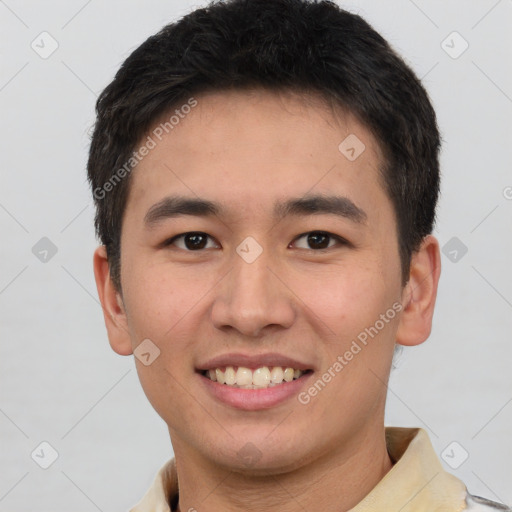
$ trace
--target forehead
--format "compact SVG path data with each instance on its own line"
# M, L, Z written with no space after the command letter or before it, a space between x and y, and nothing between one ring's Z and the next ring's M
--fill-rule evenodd
M243 90L228 90L207 92L194 97L196 105L191 110L187 106L188 101L183 101L183 105L176 105L157 120L149 133L157 132L157 142L163 142L163 145L174 143L182 149L191 148L196 152L205 146L211 150L224 149L229 146L232 151L249 145L255 148L261 143L269 150L279 150L302 156L301 147L310 152L310 147L304 147L304 142L314 143L325 142L317 147L323 151L328 143L337 147L341 141L339 136L356 133L365 141L366 149L379 160L383 157L378 144L367 128L345 107L329 102L318 93L309 93L291 90L273 91L261 88ZM201 140L194 137L200 132ZM271 144L268 139L276 135Z
M367 203L376 200L382 201L384 196L379 169L383 162L383 155L378 144L367 128L348 112L341 109L335 110L318 96L307 95L291 92L270 92L265 90L211 92L195 96L195 108L180 109L179 104L159 119L144 138L151 137L156 145L133 170L128 205L144 203L148 207L164 197L167 192L191 196L195 195L233 204L239 216L242 208L255 209L265 204L274 206L276 196L300 196L312 192L325 194L336 187L341 191L363 194Z

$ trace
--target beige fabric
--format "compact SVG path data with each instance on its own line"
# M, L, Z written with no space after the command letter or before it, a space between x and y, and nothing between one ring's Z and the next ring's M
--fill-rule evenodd
M399 460L379 483L351 512L382 512L386 511L415 512L457 512L465 509L467 492L466 487L459 479L444 470L433 448L427 433L422 429L395 428L386 428L386 437L388 452L393 460Z
M444 470L433 448L427 433L421 428L408 428L386 427L386 438L388 453L395 463L392 468L372 491L355 507L349 512L458 512L466 508L467 491L465 485L458 479ZM158 473L151 487L141 501L129 512L174 512L178 501L178 481L174 459L170 459Z

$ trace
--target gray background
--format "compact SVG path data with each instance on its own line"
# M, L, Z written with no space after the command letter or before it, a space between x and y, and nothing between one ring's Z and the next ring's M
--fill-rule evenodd
M125 511L142 497L160 466L172 455L166 426L149 405L137 380L133 359L114 354L108 344L92 272L92 254L95 247L92 200L84 176L95 99L131 51L165 24L201 4L184 1L69 1L0 0L0 106L1 110L0 259L0 379L0 511L65 511ZM512 186L511 157L512 81L511 0L451 1L389 0L385 2L356 1L339 3L364 16L405 58L423 80L436 108L444 141L442 157L443 183L436 235L443 246L456 236L443 254L443 269L432 335L427 343L404 351L389 382L387 425L425 427L439 455L454 441L445 454L453 467L469 456L456 470L445 462L445 467L464 481L471 492L512 504L512 378L510 373L512 318ZM40 33L46 30L58 43L58 49L45 60L30 47L33 40L43 52ZM49 448L36 450L42 441L47 441L60 455L48 469L42 469L31 457L42 463L51 461ZM45 236L57 247L56 255L40 253L44 246L34 246ZM470 46L459 56L465 42L451 33L456 30ZM52 47L50 39L44 39L45 52ZM469 250L463 256L461 243Z

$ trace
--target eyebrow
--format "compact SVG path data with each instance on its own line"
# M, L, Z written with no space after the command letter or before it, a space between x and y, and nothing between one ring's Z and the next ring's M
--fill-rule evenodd
M321 195L310 195L300 198L294 198L281 202L276 202L274 206L274 217L279 220L289 216L303 216L317 214L333 214L358 224L366 224L367 216L366 212L345 196ZM144 218L144 223L148 229L167 219L183 215L187 215L203 217L222 216L225 210L219 203L200 198L192 198L181 196L169 196L150 207Z
M364 224L368 218L366 212L359 207L352 201L348 198L344 196L328 195L312 195L294 199L290 199L282 203L276 203L274 209L274 215L277 219L281 219L287 216L294 215L302 216L316 214L333 214L349 220L355 223Z

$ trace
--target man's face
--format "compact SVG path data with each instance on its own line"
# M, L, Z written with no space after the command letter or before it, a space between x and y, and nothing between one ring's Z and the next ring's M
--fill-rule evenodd
M230 469L251 468L278 472L293 468L333 451L333 446L356 451L368 433L382 427L386 388L400 316L397 306L403 300L395 214L377 173L383 159L375 139L353 116L340 115L338 120L320 103L302 101L301 97L260 92L213 93L197 96L198 105L159 142L134 170L122 228L121 279L127 334L132 351L145 339L151 355L157 346L161 354L148 366L137 360L138 374L147 397L169 427L175 452L198 456ZM296 380L260 389L242 389L210 380L203 370L232 367L235 375L265 383L268 371L259 369L256 376L242 369L289 367L309 370ZM211 215L174 214L165 199L178 197L217 203L220 211ZM275 206L314 197L340 197L337 212L300 205L286 211ZM279 369L270 374L279 382Z

